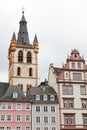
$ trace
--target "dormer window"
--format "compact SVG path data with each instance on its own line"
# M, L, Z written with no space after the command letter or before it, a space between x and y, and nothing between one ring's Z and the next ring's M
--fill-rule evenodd
M36 95L36 100L40 100L40 95Z
M17 92L13 92L13 98L18 98L18 93Z
M50 95L50 100L53 101L55 100L55 96L54 95Z
M46 101L47 99L47 95L43 95L43 100Z

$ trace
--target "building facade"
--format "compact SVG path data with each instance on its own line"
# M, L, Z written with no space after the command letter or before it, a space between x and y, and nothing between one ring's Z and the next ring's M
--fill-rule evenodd
M72 49L71 55L67 57L66 62L66 64L61 67L63 68L59 68L55 67L51 64L49 68L48 83L48 84L54 88L58 95L59 103L60 122L60 129L63 130L82 130L87 129L87 64L86 64L84 59L80 54L78 50L74 49L73 51Z
M31 120L32 114L31 116L32 112L31 99L30 99L26 97L25 96L21 90L18 86L9 86L5 93L0 99L0 130L31 130L32 128L32 118ZM0 85L0 90L2 90L3 91L1 87ZM0 95L2 95L1 93L0 91Z
M32 130L60 130L59 125L59 110L58 99L57 94L53 88L48 86L41 86L37 88L35 87L31 87L29 90L29 95L31 95L32 99Z
M21 87L22 91L26 94L28 89L32 86L38 86L38 42L36 34L35 35L33 43L30 43L29 38L27 26L27 22L24 15L24 12L22 12L22 17L20 22L19 23L19 30L17 40L16 38L15 31L13 34L9 48L8 52L9 66L9 81L10 85L19 85L17 86Z

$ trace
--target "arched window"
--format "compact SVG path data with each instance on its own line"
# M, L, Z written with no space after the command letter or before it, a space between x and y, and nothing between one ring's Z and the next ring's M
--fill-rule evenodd
M32 84L27 84L27 91L30 89L31 85Z
M18 85L21 89L23 92L23 84L18 84Z
M29 68L29 76L32 76L33 74L33 73L32 70L33 72L32 68Z
M23 62L23 52L20 50L18 53L18 62Z
M20 76L21 74L21 68L19 66L17 69L17 75Z
M27 52L27 63L31 63L32 61L32 56L31 52Z

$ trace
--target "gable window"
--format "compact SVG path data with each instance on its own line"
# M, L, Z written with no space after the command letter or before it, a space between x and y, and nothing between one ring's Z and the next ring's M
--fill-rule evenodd
M81 68L81 63L77 63L78 70L79 69Z
M21 74L21 68L19 66L17 69L17 76L20 76Z
M33 75L33 71L32 68L29 68L29 76L32 76Z
M46 101L47 99L47 95L43 95L43 100Z
M66 95L72 95L73 93L73 86L71 85L64 85L62 86L63 94Z
M23 61L23 52L20 50L18 53L18 62L22 63Z
M31 63L32 61L32 57L31 52L27 52L27 63Z
M86 86L82 86L81 84L80 89L81 95L85 95L86 93Z
M40 95L36 95L36 100L40 100Z
M73 80L82 80L82 76L81 73L73 73Z
M50 95L50 100L53 101L55 100L55 96L54 95Z
M75 63L73 61L71 64L71 68L75 68Z

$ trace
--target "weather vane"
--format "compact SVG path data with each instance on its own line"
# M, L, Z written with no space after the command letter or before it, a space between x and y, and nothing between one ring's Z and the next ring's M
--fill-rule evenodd
M22 7L22 12L24 15L24 9L26 8Z

